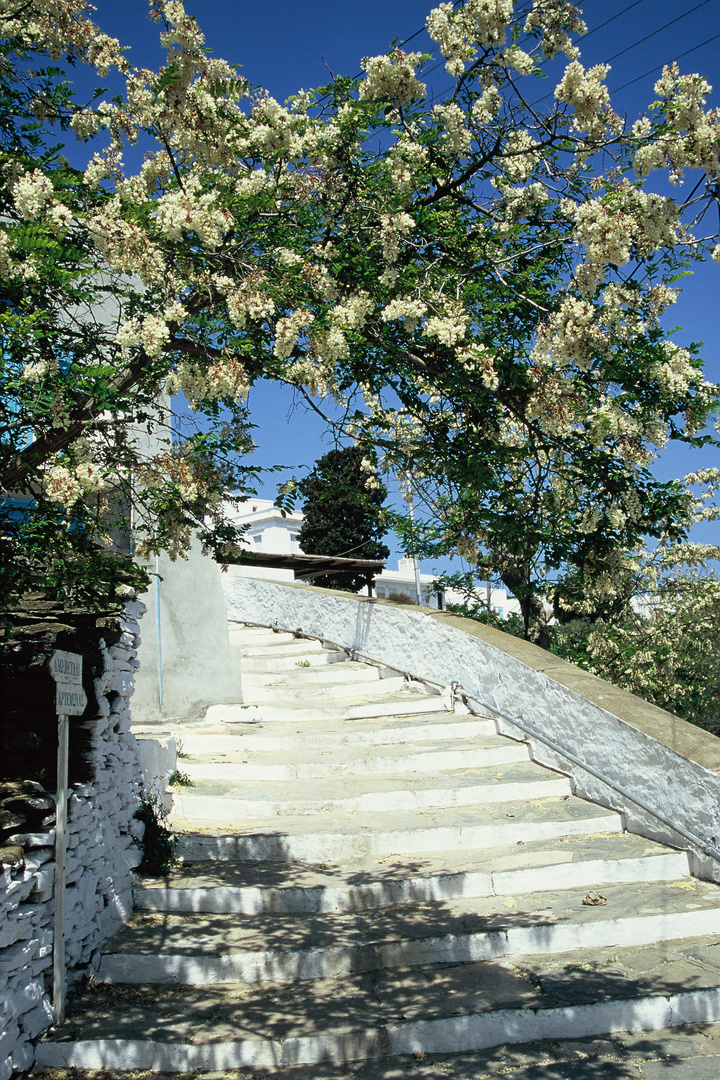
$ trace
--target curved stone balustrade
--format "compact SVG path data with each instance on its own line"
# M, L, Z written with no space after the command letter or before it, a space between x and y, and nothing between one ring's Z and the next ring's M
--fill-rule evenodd
M458 684L470 702L477 702L500 713L499 731L529 740L536 761L572 775L577 794L623 812L628 830L693 851L695 875L720 881L720 861L707 850L720 848L720 739L528 643L478 623L443 612L406 607L389 602L297 584L222 576L229 619L298 632L332 643L365 658L442 687Z

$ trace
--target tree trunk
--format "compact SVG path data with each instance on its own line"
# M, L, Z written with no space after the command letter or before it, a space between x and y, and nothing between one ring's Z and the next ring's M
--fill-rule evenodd
M525 639L545 649L549 649L550 641L547 626L548 617L541 599L537 594L526 592L527 586L526 575L516 566L504 566L500 573L501 579L506 587L518 600L525 626Z

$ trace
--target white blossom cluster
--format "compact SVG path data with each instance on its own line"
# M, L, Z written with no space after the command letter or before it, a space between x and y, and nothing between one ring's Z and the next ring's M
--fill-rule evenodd
M405 212L400 211L395 213L386 214L381 217L381 227L380 236L384 259L387 264L392 264L396 262L399 256L400 244L402 237L408 235L415 227L415 222L412 216Z
M620 457L629 464L648 464L651 455L648 450L642 443L642 426L639 420L623 409L617 399L609 398L592 412L586 422L586 427L591 444L596 447L609 443L615 446Z
M141 346L148 357L154 359L159 357L170 338L170 330L164 319L152 314L148 314L141 318L132 318L121 326L114 340L120 349L126 351L137 345Z
M530 34L538 30L542 30L542 55L547 58L552 58L563 51L570 60L577 59L578 49L571 43L570 34L582 35L587 32L587 27L581 18L579 10L568 0L534 0L532 8L524 24L524 33Z
M648 374L659 387L664 397L671 399L677 395L683 395L691 383L697 380L697 372L691 362L691 355L687 350L669 342L663 342L662 347L667 358L665 362L652 365Z
M602 329L598 326L596 307L588 301L569 295L562 302L557 312L553 313L539 328L537 342L531 354L533 361L539 365L563 368L574 363L582 370L587 370L594 353L603 346L604 340Z
M490 124L500 112L502 105L502 97L497 85L491 84L485 88L481 96L476 99L471 109L471 116L474 123L481 127Z
M533 217L538 211L550 201L550 197L544 185L540 183L533 183L526 186L515 188L506 188L503 192L505 203L505 220L509 223L513 223L519 220Z
M228 213L218 206L215 195L211 193L198 194L199 178L192 178L183 187L162 196L156 203L155 222L161 234L172 241L178 239L185 233L192 232L196 234L204 246L213 249L219 246L230 224Z
M304 386L312 396L323 398L333 396L337 398L338 392L330 368L317 355L311 354L290 363L284 373L287 380L299 386Z
M146 286L156 285L166 279L166 270L161 251L137 222L125 220L121 199L115 196L104 205L101 210L86 220L85 225L92 240L108 266L124 274L136 274Z
M82 460L73 466L59 462L48 465L44 471L43 484L45 493L50 500L59 504L69 511L85 494L96 494L104 487L105 480L98 466L87 460Z
M290 160L302 158L306 148L307 135L314 131L307 123L305 117L299 117L281 105L269 95L265 94L255 103L251 117L252 127L247 139L247 148L259 156L285 153Z
M393 300L382 309L381 318L385 322L404 320L408 330L414 330L427 312L427 306L421 299L410 297L398 297Z
M31 5L18 5L11 0L0 0L0 17L2 21L3 33L7 38L19 40L29 49L44 49L55 61L67 54L81 59L94 66L102 77L106 77L111 66L124 70L128 66L122 55L118 41L104 34L87 18L88 6L85 0L42 0Z
M86 141L96 135L100 131L100 126L98 118L95 112L89 108L75 110L70 122L70 126L77 138L82 141Z
M235 355L224 355L219 359L205 368L191 361L186 361L179 364L166 380L166 389L169 394L184 393L191 408L196 409L199 402L231 397L236 401L245 401L249 388L246 372L240 360Z
M389 100L394 106L401 108L414 100L422 100L426 93L426 87L416 76L416 69L422 57L421 53L405 53L397 48L392 54L365 58L362 62L362 68L367 77L361 84L359 92L361 98Z
M56 359L50 359L44 358L39 360L29 361L25 363L21 377L26 382L30 384L37 384L49 377L56 376L60 369L59 365Z
M374 302L368 294L361 291L349 297L328 312L329 325L312 333L309 344L313 357L322 370L323 393L332 392L334 385L333 366L336 361L347 358L350 354L350 345L345 331L361 329L374 306ZM311 370L316 388L320 385L318 378L319 367L313 366Z
M359 291L334 307L329 313L329 317L334 325L347 329L358 329L364 324L374 307L374 302L367 292Z
M412 136L400 138L391 149L389 157L389 169L393 185L398 192L407 192L413 189L417 174L427 162L428 152L427 148L415 140Z
M474 342L472 345L458 349L456 353L458 361L470 370L479 374L482 383L487 389L493 391L498 389L499 379L495 366L495 359L491 351L484 345Z
M13 245L8 235L4 230L0 229L0 278L9 278L13 275L14 266L12 257Z
M704 170L710 178L720 176L720 109L705 111L704 106L711 88L705 79L696 74L681 76L677 64L673 63L663 69L663 74L655 85L655 91L662 100L656 104L663 108L666 123L660 135L656 136L647 117L642 118L633 125L633 132L639 143L634 159L636 174L645 178L651 171L668 167L671 183L680 183L686 168Z
M230 322L239 329L243 329L249 321L260 321L268 319L273 315L276 309L275 301L267 291L268 283L263 272L257 271L248 276L238 288L233 280L223 275L215 277L215 286L225 297Z
M429 36L437 42L441 53L446 59L446 70L456 78L464 73L466 63L472 61L479 45L486 46L504 45L507 29L513 17L513 0L468 0L458 11L450 2L442 3L430 12L426 24Z
M51 179L39 170L34 171L23 175L15 184L12 191L15 207L20 216L27 220L35 220L41 215L45 207L53 198L53 185Z
M573 60L566 68L562 79L556 88L554 94L558 101L571 105L573 112L573 127L580 132L586 132L590 139L602 139L609 130L619 130L619 120L611 110L609 92L603 81L609 70L609 65L603 64L597 65L586 71L579 61Z
M469 325L469 318L466 312L459 305L449 309L444 315L440 315L429 317L422 331L427 338L436 338L442 345L452 346L464 339Z
M289 316L279 318L276 323L274 353L277 358L281 360L288 359L292 354L297 344L300 333L310 325L314 319L313 314L303 310L298 310Z
M539 159L539 149L532 137L525 129L511 132L507 139L503 156L503 167L505 175L511 183L518 183L526 181L533 171Z
M73 222L73 216L70 210L62 204L56 202L49 210L47 214L47 222L53 234L60 237L65 235Z
M602 512L596 507L591 507L586 508L576 523L576 528L579 533L586 534L592 534L596 532L602 518Z
M285 268L289 268L299 266L303 261L302 256L285 247L277 247L273 253L273 256L276 263Z
M499 66L511 68L518 72L521 75L529 75L535 70L535 62L532 55L526 52L515 45L513 45L503 50L496 58L496 62Z
M455 157L464 157L469 154L472 143L472 134L467 125L465 113L456 102L450 102L436 106L433 110L435 117L444 130L444 143L449 153Z
M528 399L526 409L528 417L537 417L541 419L543 426L550 434L558 436L568 435L576 421L575 411L572 407L572 387L568 380L555 374L550 374L543 378L535 378L535 387ZM530 375L537 375L534 371Z
M626 265L634 253L645 258L664 246L673 246L678 239L677 208L671 199L651 192L645 192L625 181L604 196L576 206L565 199L563 207L575 220L574 237L585 249L585 259L579 281L586 291L593 292L604 275L607 264L619 267Z

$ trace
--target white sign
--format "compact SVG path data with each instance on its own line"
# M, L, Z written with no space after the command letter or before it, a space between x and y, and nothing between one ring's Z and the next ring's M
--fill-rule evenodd
M54 650L49 662L50 673L56 682L74 685L82 685L82 655L59 650Z
M60 650L56 650L52 655L49 662L50 672L56 683L56 712L65 715L82 715L87 705L88 700L82 686L82 655Z
M82 688L59 683L56 687L56 712L60 714L69 715L80 715L84 712L88 702L87 696Z

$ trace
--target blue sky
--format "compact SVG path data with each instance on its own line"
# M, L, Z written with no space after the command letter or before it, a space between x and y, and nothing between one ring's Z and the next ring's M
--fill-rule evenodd
M402 41L422 30L431 3L422 0L362 0L342 3L337 0L265 0L261 3L244 0L186 0L186 9L196 17L213 52L240 67L252 84L260 84L279 100L328 81L331 74L359 74L361 57L386 52L396 37ZM663 64L677 59L682 72L701 72L714 87L711 104L720 106L720 0L592 0L580 5L590 33L580 42L583 64L612 63L607 81L615 110L633 120L653 98L653 86ZM264 385L253 390L250 400L260 465L284 464L296 469L312 462L330 446L322 440L322 422L299 407L290 414L292 399L282 387ZM670 311L670 325L683 327L672 336L680 344L703 340L707 378L720 382L720 301L717 263L701 266L686 283L679 303ZM101 28L129 46L132 63L155 68L164 58L158 42L158 25L148 20L146 0L98 0L96 18ZM666 479L705 465L720 465L718 451L695 453L678 449L667 450L657 462L656 474ZM441 65L429 78L432 92L441 93L449 81ZM421 32L408 47L430 52L429 39ZM273 498L278 478L270 476L262 494ZM538 85L550 89L550 81Z

